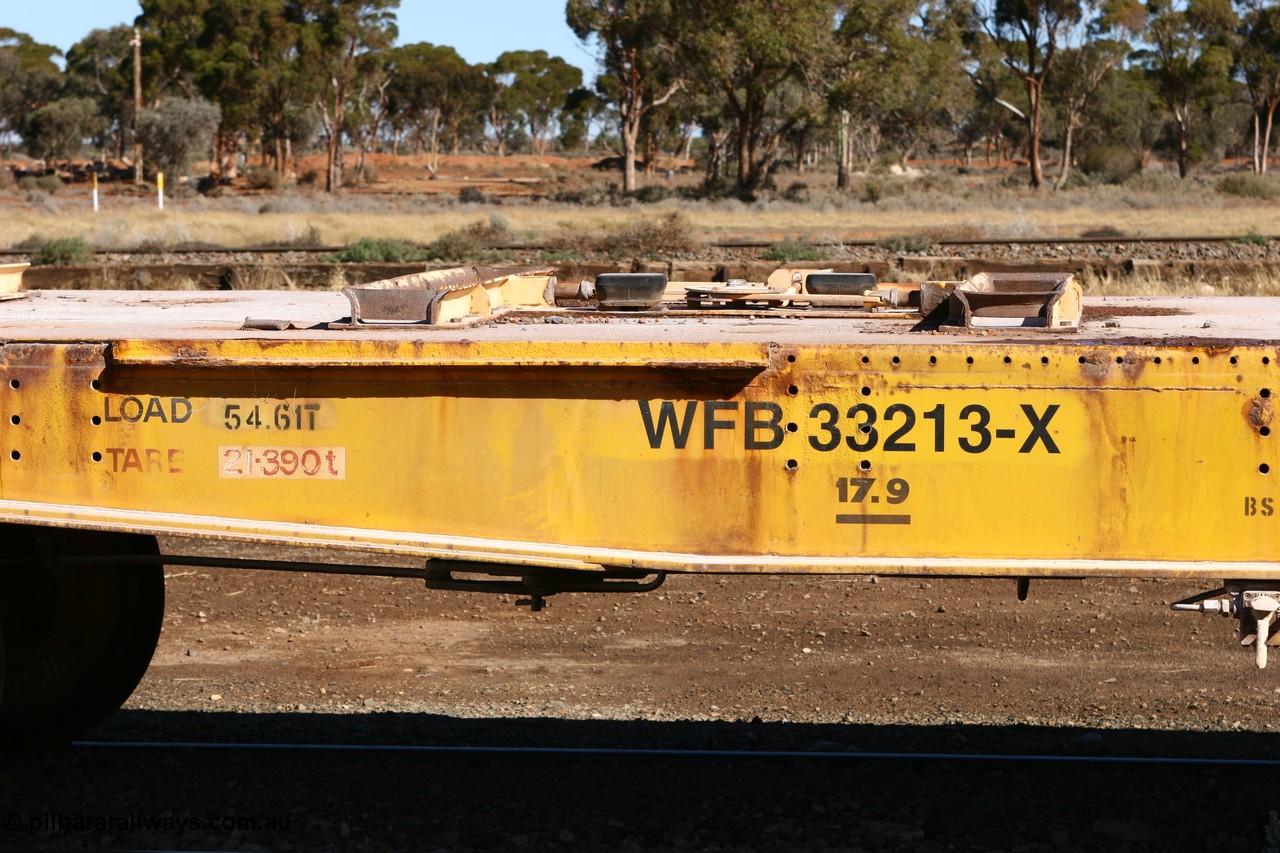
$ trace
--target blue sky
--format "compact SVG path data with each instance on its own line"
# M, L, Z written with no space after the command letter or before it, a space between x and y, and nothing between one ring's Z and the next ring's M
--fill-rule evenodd
M594 56L579 42L565 23L565 0L402 0L397 14L401 43L428 42L453 46L470 63L491 62L503 51L517 49L542 49L583 68L588 84L593 76ZM96 28L106 28L122 23L131 23L141 10L136 0L0 0L0 26L29 34L39 41L65 50Z

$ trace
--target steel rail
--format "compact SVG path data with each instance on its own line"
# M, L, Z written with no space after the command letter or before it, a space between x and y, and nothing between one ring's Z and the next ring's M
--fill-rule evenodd
M82 741L74 741L71 746L82 749L161 750L273 752L394 753L411 754L534 757L657 759L783 760L945 762L973 764L1017 764L1155 766L1224 768L1280 768L1280 759L1263 759L1121 756L978 753L936 753L877 752L660 748L472 746L421 744L320 744L251 742L247 743L136 741Z
M934 246L1030 246L1075 245L1206 244L1218 244L1244 241L1243 236L1189 237L1185 236L1165 237L1134 237L1099 238L1077 237L998 239L939 239L929 241ZM267 246L186 248L180 247L158 251L144 251L125 249L94 249L93 254L99 256L122 255L213 255L254 254L263 255L293 253L321 255L339 253L345 246ZM710 249L767 249L776 244L778 240L724 240L706 243ZM535 242L495 244L486 248L520 251L540 251L550 249L549 245ZM851 247L878 247L883 240L845 240L830 237L821 243ZM0 256L8 257L32 255L36 249L0 249ZM1251 234L1248 239L1252 242L1262 239ZM1265 237L1267 241L1280 240L1280 237Z

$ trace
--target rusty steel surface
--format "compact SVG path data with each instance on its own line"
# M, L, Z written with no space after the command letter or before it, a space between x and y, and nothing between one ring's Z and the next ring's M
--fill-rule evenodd
M1076 331L1079 326L1081 310L1081 288L1070 273L981 273L956 286L950 295L950 321L971 329L985 325L989 327L1038 327Z
M1061 576L1278 577L1274 516L1280 460L1272 430L1280 329L1280 299L1086 299L1084 324L1076 335L912 332L911 319L843 317L590 318L557 314L557 322L505 322L467 327L327 328L349 307L341 294L245 293L222 295L41 292L1 306L0 520L329 547L557 569ZM241 329L246 315L289 320L290 330Z
M472 266L410 274L365 284L346 286L341 291L350 302L350 319L354 323L398 321L403 322L437 322L439 318L438 304L443 294L495 283L522 276L549 276L555 268L523 266L503 267ZM554 289L555 281L548 282L548 289Z

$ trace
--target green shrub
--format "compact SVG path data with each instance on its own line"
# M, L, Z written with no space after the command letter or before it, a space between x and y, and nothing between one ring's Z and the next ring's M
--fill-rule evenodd
M1280 196L1280 186L1272 179L1266 176L1250 174L1233 174L1224 177L1217 183L1217 191L1225 195L1244 198L1268 200Z
M692 223L686 215L678 211L673 211L656 220L640 220L634 221L617 233L605 236L605 253L612 256L639 257L666 257L698 251L701 243L693 236Z
M788 239L772 245L761 257L766 260L784 262L809 261L818 261L824 259L824 253L821 249L806 241Z
M1247 233L1230 241L1235 244L1265 246L1270 243L1271 238L1251 228Z
M885 188L882 181L873 178L867 180L863 183L860 200L865 203L876 204L883 198Z
M929 192L952 196L962 194L963 190L955 176L949 173L931 170L927 170L912 184L912 189L918 192Z
M458 195L459 202L466 204L482 204L486 202L486 197L483 191L478 187L467 186L463 188Z
M31 264L38 266L54 265L59 266L85 264L91 262L93 258L93 250L88 241L80 237L64 237L49 240L39 247L32 256Z
M1117 240L1124 239L1129 235L1112 225L1102 225L1095 227L1083 230L1080 235L1081 238L1090 239L1113 239Z
M782 194L782 197L787 201L795 203L805 203L810 199L809 185L803 182L792 182Z
M378 178L378 174L376 168L372 162L366 162L358 169L352 170L344 176L344 182L352 186L363 186L372 184L377 182Z
M333 256L333 260L346 263L406 263L429 260L428 253L404 240L375 238L360 238Z
M575 257L642 258L664 258L697 252L703 245L694 235L691 222L686 215L678 211L673 211L655 220L637 219L623 226L596 233L581 229L560 232L549 239L548 252L553 256Z
M895 254L909 254L925 252L932 246L933 241L929 236L922 234L904 234L902 235L891 235L876 242L879 247Z
M17 182L20 189L30 192L39 191L52 194L62 189L64 185L61 179L55 174L37 176L26 175Z
M1183 181L1174 175L1162 172L1155 172L1151 173L1139 173L1124 182L1124 186L1128 189L1137 192L1161 193L1178 191L1184 187Z
M487 222L477 222L457 231L447 232L429 245L426 251L428 259L457 261L462 260L489 259L493 256L491 250L497 244L511 240L512 236L508 221L500 214L492 214Z
M674 193L669 187L658 184L643 186L630 195L635 201L645 204L660 202L672 197Z
M220 197L222 194L222 187L218 177L212 174L206 174L197 179L195 186L196 192L204 196L211 197Z
M1085 150L1079 161L1080 169L1084 174L1108 184L1119 184L1138 174L1141 168L1140 156L1124 145L1107 144L1093 146Z
M247 184L251 189L262 190L274 190L279 188L281 183L279 174L271 167L260 165L248 167L244 173Z

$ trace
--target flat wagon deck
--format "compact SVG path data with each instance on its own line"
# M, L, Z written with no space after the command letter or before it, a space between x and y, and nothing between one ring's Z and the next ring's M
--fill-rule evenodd
M430 300L428 322L361 318L356 299L336 293L199 293L37 292L0 304L0 515L11 540L0 606L6 665L0 724L14 732L77 700L89 710L48 724L60 734L122 701L145 667L158 627L157 566L196 557L156 553L154 536L223 539L417 557L428 586L525 592L535 607L557 591L652 589L669 572L757 572L1001 576L1019 579L1092 576L1196 576L1221 585L1183 606L1238 615L1245 642L1271 636L1280 587L1277 539L1280 456L1273 430L1273 394L1280 390L1280 298L1087 299L1075 332L1000 322L949 331L922 322L921 312L868 299L710 290L638 311L502 302L501 293L472 293L462 312ZM97 683L85 685L104 657L59 649L77 631L91 644L131 649ZM551 290L555 281L534 277L526 291Z

